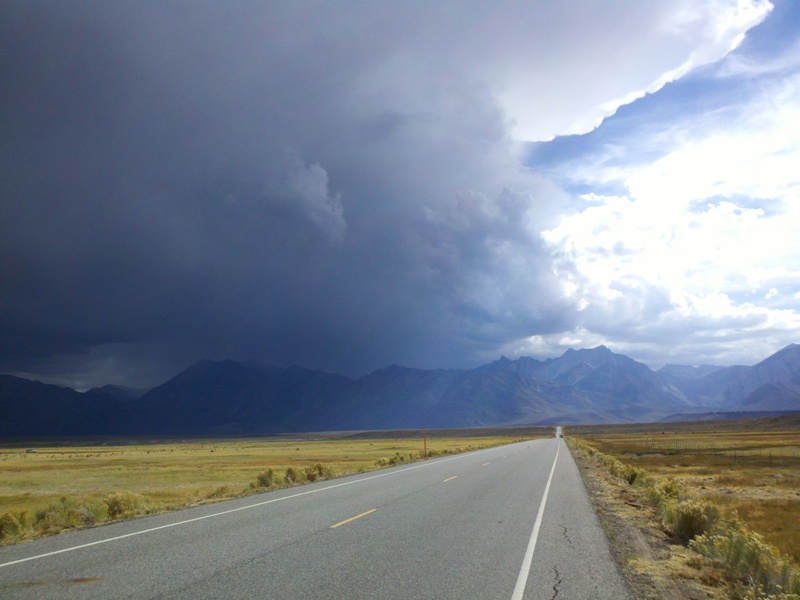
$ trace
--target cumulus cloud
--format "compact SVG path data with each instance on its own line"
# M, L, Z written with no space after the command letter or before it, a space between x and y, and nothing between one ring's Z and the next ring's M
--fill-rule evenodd
M470 337L500 343L521 331L560 329L564 327L563 308L559 300L562 282L541 266L546 260L538 232L537 203L532 193L504 189L494 198L473 192L460 193L452 203L435 210L426 207L423 235L427 247L426 258L437 286L445 290L452 312L464 320L464 329Z
M628 177L626 184L631 194L637 199L663 205L675 206L700 199L737 195L755 198L795 198L798 194L798 180L794 166L800 156L800 141L793 132L800 124L800 77L796 75L770 86L758 97L743 107L735 118L726 120L727 127L691 139L665 156Z
M291 210L296 210L308 219L332 241L341 241L345 234L347 227L340 193L330 194L328 183L328 175L325 169L318 163L307 165L291 152L288 153L286 171L277 181L269 181L265 187L266 202L281 204Z
M571 296L584 309L581 326L617 343L620 349L659 340L676 344L676 354L686 356L690 345L700 347L724 340L731 340L722 355L730 356L736 339L749 341L738 349L740 360L756 360L767 344L757 340L770 339L773 347L794 342L800 315L792 296L800 283L800 248L793 230L798 217L800 146L795 134L800 114L797 74L763 80L758 92L739 97L718 110L662 123L663 130L655 136L664 145L663 156L651 161L619 161L619 154L640 150L616 145L616 155L603 169L603 159L589 158L596 171L579 173L582 183L599 189L612 183L627 193L619 195L584 194L585 206L542 234L543 238L557 257L563 277L571 283ZM621 324L618 315L635 315L631 323ZM627 142L649 144L636 135ZM625 286L634 280L638 289Z

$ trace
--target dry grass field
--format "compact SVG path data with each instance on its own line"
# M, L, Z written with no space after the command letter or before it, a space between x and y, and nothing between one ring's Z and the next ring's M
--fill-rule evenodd
M655 424L643 426L599 427L568 427L569 434L583 439L598 450L655 476L682 479L699 496L719 507L724 515L735 510L746 525L800 564L800 414L776 418L721 422Z
M0 543L8 543L54 533L70 527L104 522L110 519L147 514L234 497L277 487L360 472L422 458L425 444L430 455L450 454L518 441L522 436L474 436L468 437L423 437L313 439L288 437L229 440L195 440L184 442L125 443L109 441L79 446L54 445L0 447ZM552 428L542 428L541 435L552 435ZM524 437L530 439L537 436L526 430Z

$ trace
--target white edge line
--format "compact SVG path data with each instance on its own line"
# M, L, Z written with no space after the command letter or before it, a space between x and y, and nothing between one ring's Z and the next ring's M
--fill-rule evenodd
M557 445L556 455L548 478L538 511L533 529L518 577L515 588L512 595L511 600L522 600L526 585L539 532L544 512L545 506L559 453L560 445Z
M370 480L397 474L416 469L429 467L495 449L494 447L445 458L441 458L433 462L429 462L400 469L381 473L362 478L311 490L302 491L297 493L211 514L142 530L50 552L32 556L0 564L1 568L98 545L186 524L254 508L281 501L321 492Z

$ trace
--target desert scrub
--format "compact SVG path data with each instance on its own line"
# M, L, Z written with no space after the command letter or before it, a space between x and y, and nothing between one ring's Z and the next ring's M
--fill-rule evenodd
M286 486L296 485L308 482L320 481L332 478L336 475L333 467L322 463L316 463L302 467L297 467L291 466L287 467L282 475L275 469L271 467L258 474L255 481L250 484L249 489L259 491L266 491L275 489Z
M321 463L318 463L314 465L308 465L304 470L305 479L310 482L328 479L333 477L333 469L330 467Z
M276 482L275 471L271 468L269 468L264 471L258 474L255 483L253 487L258 488L270 488L274 486Z
M286 469L283 480L286 485L294 485L303 482L304 478L304 472L291 466Z
M411 453L404 453L396 452L391 458L380 458L375 463L376 467L380 468L402 464L409 462L413 462L425 458L423 452ZM448 452L441 452L441 454L445 454Z
M28 511L23 510L19 511L6 511L0 518L0 543L13 543L19 541L30 539L34 536L34 520Z
M682 479L653 477L641 468L632 483L627 476L629 472L620 466L621 462L593 448L581 440L569 439L570 445L583 455L606 467L614 475L641 489L660 515L665 527L697 553L717 562L730 578L737 581L741 600L800 600L800 570L788 555L781 554L775 547L765 542L762 536L747 529L735 514L726 519L722 519L718 508L707 500L695 498Z
M66 529L95 525L96 523L106 521L110 515L105 503L75 500L62 497L58 504L51 504L49 508L36 514L35 527L40 533L47 535L61 532Z
M695 537L710 531L720 516L720 511L716 506L706 500L693 497L683 480L676 478L665 479L652 477L648 475L641 480L647 499L658 508L665 526L678 538L685 544Z
M145 505L145 499L142 495L128 491L110 493L103 501L107 508L108 515L110 519L118 519L137 515L142 513Z
M745 598L779 600L800 600L800 570L788 555L782 555L776 548L765 542L762 536L747 529L735 514L723 522L712 533L696 537L690 544L691 548L704 556L720 562L730 577L736 578L746 589Z
M568 443L570 447L579 452L583 455L587 457L593 457L597 452L597 450L579 438L574 438L568 435L565 439Z
M762 535L765 540L800 564L800 479L800 428L795 427L791 419L782 423L765 420L646 425L603 428L569 428L570 437L580 435L577 431L585 431L591 438L582 438L599 451L611 455L628 464L645 470L654 477L680 477L697 496L703 497L718 507L724 515L736 510L740 519L749 529Z
M630 466L611 456L598 451L582 441L570 438L569 441L574 448L603 466L614 476L624 480L627 484L641 488L645 496L655 507L665 527L683 543L687 543L695 537L710 531L719 518L719 510L712 504L705 500L697 499L690 494L684 482L679 479L665 479L654 477L644 470Z
M32 514L28 511L8 511L0 517L0 543L14 543L46 535L51 535L59 533L67 529L94 525L109 520L108 511L104 503L95 501L69 499L63 496L59 502L51 504L48 508Z
M634 484L637 480L645 477L645 472L642 470L626 464L611 456L598 453L603 463L608 469L611 474L624 480L629 484Z
M678 502L684 500L688 497L688 492L687 487L684 481L678 478L669 478L665 479L660 478L652 480L651 484L647 486L645 491L647 497L650 502L657 506L663 506L670 502Z
M393 456L380 458L373 464L377 468L383 468L438 457L491 448L500 445L506 445L503 443L493 443L489 444L470 445L465 447L459 446L451 448L446 448L421 450L406 453L396 452ZM517 443L527 441L526 439L514 439L507 443Z
M682 542L687 543L691 540L711 530L720 517L718 507L704 500L689 499L681 501L669 501L662 507L663 519L665 524Z

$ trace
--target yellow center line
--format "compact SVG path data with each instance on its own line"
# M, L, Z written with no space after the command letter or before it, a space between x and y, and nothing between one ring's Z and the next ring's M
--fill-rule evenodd
M450 481L458 477L459 476L453 476L445 480L443 480L443 483L449 482Z
M332 529L337 528L343 525L365 516L370 514L376 511L378 509L372 509L370 510L340 522L329 527Z

